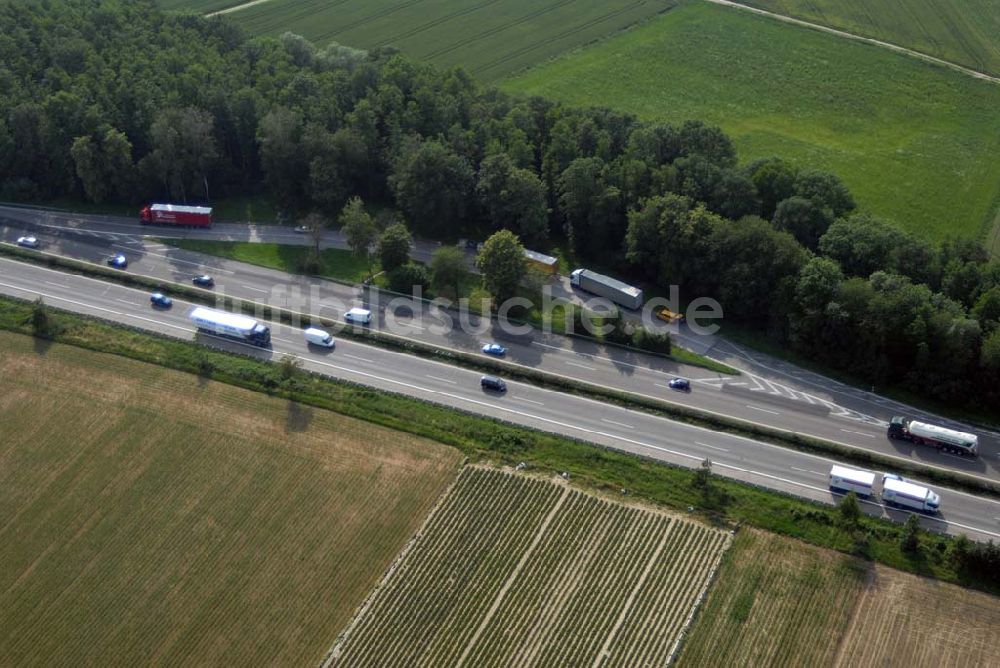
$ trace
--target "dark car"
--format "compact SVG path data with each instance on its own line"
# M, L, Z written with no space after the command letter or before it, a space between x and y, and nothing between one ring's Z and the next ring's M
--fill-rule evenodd
M214 286L214 280L211 276L205 275L200 275L192 278L192 283L197 286L206 288L210 288Z
M484 389L499 392L506 392L507 388L505 381L498 377L489 375L486 375L481 378L481 387Z
M482 348L483 353L495 356L502 357L507 353L507 349L499 344L495 343L487 343Z
M152 306L160 308L170 308L172 305L172 299L161 292L151 293L150 300Z
M126 257L122 254L119 253L108 257L106 261L108 266L116 268L123 269L127 267L128 263Z
M690 382L688 379L680 378L674 378L669 381L668 385L671 389L688 392L691 390Z

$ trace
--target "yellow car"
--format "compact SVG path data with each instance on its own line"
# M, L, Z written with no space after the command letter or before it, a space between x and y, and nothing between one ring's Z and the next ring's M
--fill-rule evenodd
M685 316L681 313L676 313L665 307L659 307L655 313L658 318L668 323L675 323L684 320Z

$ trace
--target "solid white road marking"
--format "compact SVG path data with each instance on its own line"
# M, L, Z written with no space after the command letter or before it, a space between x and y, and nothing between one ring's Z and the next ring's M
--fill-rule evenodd
M698 445L709 448L724 452L729 452L729 450L721 447L701 442L696 441L695 444Z
M630 429L634 429L634 427L630 425L602 418L602 422Z
M754 406L750 405L746 405L746 407L751 409L776 415L780 415L779 411L775 411Z

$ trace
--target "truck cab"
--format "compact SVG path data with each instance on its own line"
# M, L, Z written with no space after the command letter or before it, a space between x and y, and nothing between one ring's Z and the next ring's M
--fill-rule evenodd
M908 422L903 416L893 416L890 421L887 432L888 437L894 439L903 439L907 438L906 430L907 422Z

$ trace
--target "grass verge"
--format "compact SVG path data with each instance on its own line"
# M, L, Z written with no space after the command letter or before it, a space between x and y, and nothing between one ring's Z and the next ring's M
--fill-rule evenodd
M859 552L891 567L952 582L961 582L993 592L1000 592L1000 582L965 581L947 556L955 538L922 532L922 549L916 556L901 549L902 527L883 520L862 516L855 525L843 526L835 508L713 476L703 485L698 473L603 448L591 444L474 415L467 412L316 375L302 373L283 380L276 365L75 314L58 311L51 340L157 364L354 417L454 446L474 458L487 458L507 464L524 463L547 472L566 472L578 482L610 493L645 499L677 510L693 512L709 520L730 525L743 523L844 552ZM16 299L0 298L0 329L30 335L31 304Z

